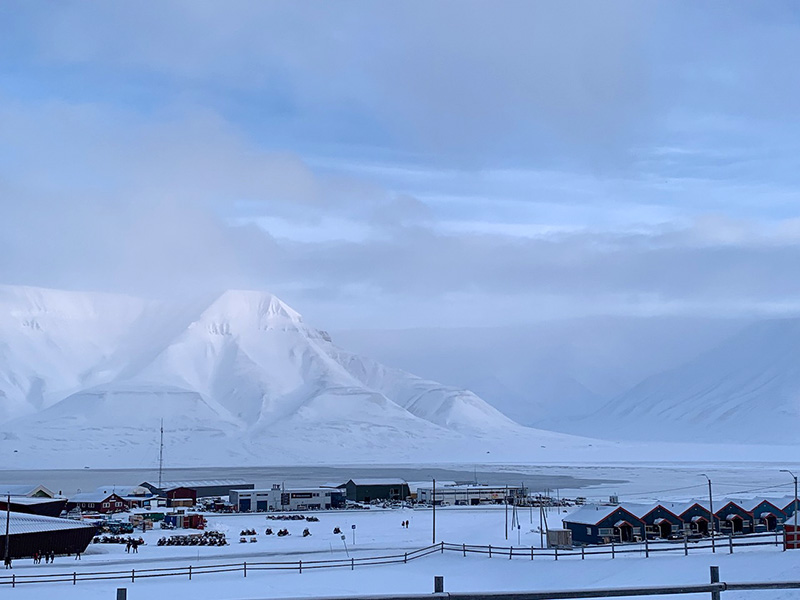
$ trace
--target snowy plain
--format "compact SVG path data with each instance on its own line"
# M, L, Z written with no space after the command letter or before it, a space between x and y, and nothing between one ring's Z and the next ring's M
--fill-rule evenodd
M192 597L200 600L223 599L238 600L275 597L326 596L432 592L434 575L444 575L446 591L491 591L544 590L708 582L710 564L720 566L723 580L736 581L783 580L796 579L798 555L773 546L726 553L697 552L685 557L680 553L645 558L638 553L621 557L568 558L557 561L547 558L525 559L483 555L435 554L404 564L347 569L271 571L250 570L246 578L239 572L195 575L191 582L185 577L94 582L31 584L3 590L3 597L27 600L46 597L101 599L114 597L116 587L127 587L130 600ZM198 547L157 547L156 542L160 536L176 533L157 530L143 534L147 543L135 554L126 554L122 545L93 544L79 562L70 557L59 557L54 565L32 565L30 561L17 561L13 567L16 574L141 570L148 568L267 561L289 561L325 559L395 554L429 545L432 540L432 511L428 509L373 509L364 511L318 512L319 523L268 521L264 515L209 515L209 528L227 532L231 545L224 548ZM505 512L503 507L462 508L450 507L437 510L437 539L455 543L539 546L537 515L519 511L519 542L513 530L505 540ZM799 598L799 592L774 592L767 594L726 593L725 598ZM257 529L257 543L238 543L240 529ZM292 535L285 538L263 535L265 527L287 527ZM550 508L551 527L565 514ZM337 525L346 535L347 551L339 535L331 533ZM300 534L305 526L313 533L305 539ZM402 520L411 521L408 530L400 526ZM351 526L356 525L354 544Z

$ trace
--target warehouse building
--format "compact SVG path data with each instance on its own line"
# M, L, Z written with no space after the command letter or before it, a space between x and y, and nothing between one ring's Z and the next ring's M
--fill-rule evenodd
M345 491L337 488L298 488L284 489L279 485L274 485L271 489L231 490L230 500L239 512L295 511L310 510L321 510L337 508L343 508L345 504Z
M255 485L246 481L237 479L231 480L199 480L177 481L162 482L160 485L149 482L143 482L141 486L148 488L151 492L162 497L166 496L167 491L182 488L188 489L194 491L194 498L215 497L229 496L232 490L254 489Z
M347 500L368 503L375 500L386 500L395 501L404 500L410 497L410 491L408 483L402 479L352 479L338 487L345 490Z
M94 537L96 530L95 526L82 522L72 520L48 517L23 513L11 512L0 516L0 547L4 552L7 538L9 552L12 559L31 557L37 552L52 552L58 555L73 554L77 552L84 552ZM9 534L8 539L5 535L7 518Z
M417 501L425 504L477 506L483 504L501 504L505 502L512 503L526 499L527 489L520 486L497 486L466 484L459 485L453 484L451 485L437 485L434 499L433 486L417 487Z
M10 503L8 497L0 497L0 511L5 511L10 510L14 512L44 516L57 517L65 510L67 502L67 498L30 497L26 496L10 496Z

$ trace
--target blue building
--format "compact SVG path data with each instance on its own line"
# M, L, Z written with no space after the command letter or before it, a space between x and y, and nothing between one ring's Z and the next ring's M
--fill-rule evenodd
M752 517L747 510L736 501L732 500L723 500L722 507L716 511L715 515L718 520L720 532L726 534L745 534L752 533L754 529Z
M661 538L666 539L674 534L678 534L682 532L684 528L684 523L682 519L669 508L663 504L658 504L640 517L647 531L648 538Z
M680 506L676 505L673 511L677 514L684 524L685 533L708 535L711 529L710 523L712 516L707 505L700 501L689 501ZM718 529L717 519L714 517L714 530Z
M769 532L778 530L786 519L786 515L782 508L769 499L757 498L737 501L739 505L747 511L752 519L754 532Z
M577 545L600 544L614 542L620 543L636 541L643 538L644 532L644 524L641 519L629 510L622 506L587 505L579 509L563 520L564 527L572 532L573 543Z

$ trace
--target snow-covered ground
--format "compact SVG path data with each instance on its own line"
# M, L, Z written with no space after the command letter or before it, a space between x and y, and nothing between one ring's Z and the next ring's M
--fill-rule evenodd
M195 575L192 581L181 577L124 581L35 584L2 590L3 597L28 600L52 595L62 598L112 598L116 587L128 587L130 600L190 597L200 600L246 599L319 595L330 596L390 593L431 593L434 575L444 575L447 591L482 591L572 589L591 587L704 583L709 579L709 565L720 565L723 581L795 580L798 556L772 547L737 551L732 555L703 553L645 558L639 555L615 558L567 559L513 559L473 555L437 554L404 564L339 570L249 571L246 579L241 572ZM367 511L319 512L320 523L269 521L262 515L209 516L209 528L227 532L233 543L227 547L157 547L157 538L174 533L157 530L143 534L147 542L136 555L125 553L124 546L93 544L80 561L59 557L54 565L32 565L30 561L16 561L14 571L18 574L143 569L162 567L248 562L313 560L347 557L342 539L331 532L336 525L344 531L349 553L354 556L400 553L431 544L432 511L428 509L371 510ZM504 507L468 508L450 507L437 510L437 539L451 542L500 545L518 544L513 531L506 540ZM520 545L538 546L539 534L532 530L528 513L520 511ZM798 598L798 592L773 592L768 596L727 593L725 598ZM252 528L258 530L257 543L238 544L239 530ZM293 535L283 538L263 535L266 527L286 526ZM301 532L307 526L313 535L303 539ZM402 520L411 521L408 530L400 526ZM551 510L551 523L561 515ZM356 526L354 542L352 524Z

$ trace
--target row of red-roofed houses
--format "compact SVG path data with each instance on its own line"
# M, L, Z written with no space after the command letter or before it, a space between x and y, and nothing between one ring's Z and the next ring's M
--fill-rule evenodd
M648 539L677 539L686 536L705 536L712 530L721 534L747 534L782 530L784 522L788 521L794 516L796 501L792 496L783 498L722 499L719 503L715 502L713 517L707 500L693 500L685 502L665 502L657 504L586 505L563 519L564 527L572 532L573 543L577 545L600 544L614 542L622 543L643 540L646 534Z

